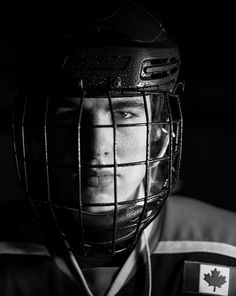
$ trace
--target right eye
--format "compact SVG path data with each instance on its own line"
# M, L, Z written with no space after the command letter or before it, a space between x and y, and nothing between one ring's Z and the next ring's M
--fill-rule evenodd
M57 122L58 123L71 123L75 121L77 117L78 120L79 115L77 110L71 108L67 108L61 107L52 111L51 116L51 118L52 120Z

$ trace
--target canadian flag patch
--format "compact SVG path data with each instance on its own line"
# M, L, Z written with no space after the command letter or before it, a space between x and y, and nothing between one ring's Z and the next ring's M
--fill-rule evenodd
M229 296L236 295L236 268L227 266L217 265L199 262L185 261L184 264L184 274L183 291L186 293L193 293L225 296Z

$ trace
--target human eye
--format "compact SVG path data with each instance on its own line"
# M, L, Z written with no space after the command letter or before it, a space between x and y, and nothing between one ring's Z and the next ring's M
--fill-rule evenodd
M133 113L135 112L128 111L118 110L114 112L115 119L117 120L121 120L125 121L130 120L135 120L133 119L137 118L137 114Z
M67 124L74 122L74 121L76 117L76 113L77 113L75 109L74 108L66 107L61 107L61 106L53 109L50 116L53 121L60 123L69 123Z
M74 109L65 107L60 107L55 110L55 115L58 116L67 116L74 113Z
M114 100L112 105L115 119L117 123L123 123L125 124L129 122L129 123L133 124L145 122L146 117L145 116L145 111L144 104L142 100L143 99L135 98L118 98Z

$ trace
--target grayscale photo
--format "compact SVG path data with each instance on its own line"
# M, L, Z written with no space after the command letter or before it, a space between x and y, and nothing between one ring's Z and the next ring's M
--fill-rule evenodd
M233 9L228 1L220 3L201 1L172 3L168 1L140 0L93 0L57 3L31 2L25 0L17 3L10 1L0 5L1 20L0 39L0 187L0 296L179 296L203 295L236 296L236 205L234 200L235 190L235 129L236 125L234 83L234 49Z

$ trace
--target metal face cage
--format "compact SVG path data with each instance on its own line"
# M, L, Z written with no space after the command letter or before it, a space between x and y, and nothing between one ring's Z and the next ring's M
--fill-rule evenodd
M78 254L102 253L115 254L134 245L143 229L148 226L159 213L168 195L178 178L182 145L182 131L183 125L179 97L176 93L169 91L145 91L140 89L117 92L112 90L93 93L82 88L80 93L75 96L66 96L50 93L42 95L17 98L13 121L13 138L15 157L20 182L36 210L48 223L53 224L70 248Z

